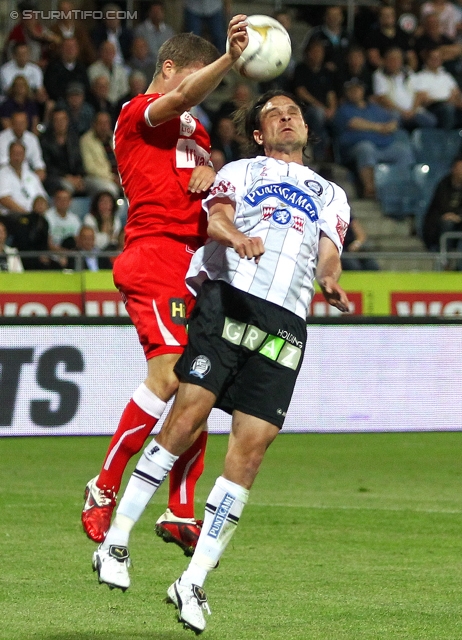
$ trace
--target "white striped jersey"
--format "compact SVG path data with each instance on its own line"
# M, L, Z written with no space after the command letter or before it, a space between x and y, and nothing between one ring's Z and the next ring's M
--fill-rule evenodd
M241 259L233 248L226 247L211 239L195 253L185 280L195 294L205 279L221 279L241 290L285 308L299 316L306 318L309 306L314 293L314 282L320 232L324 231L341 253L344 238L349 223L350 211L345 192L337 185L325 179L310 169L297 163L289 163L271 158L260 156L255 158L236 161L224 166L218 173L209 195L202 204L207 212L211 199L222 197L230 198L235 204L234 224L241 232L251 237L259 236L263 240L265 251L257 264L255 260Z

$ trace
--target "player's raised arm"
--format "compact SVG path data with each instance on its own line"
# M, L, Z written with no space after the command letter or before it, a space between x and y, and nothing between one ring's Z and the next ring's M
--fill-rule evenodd
M153 127L177 116L203 101L207 95L216 88L247 46L248 40L246 16L240 13L231 19L228 29L228 51L212 63L205 66L200 62L192 63L183 68L178 68L173 61L168 59L163 62L162 67L156 74L146 93L166 93L161 98L153 102L148 111L149 122Z

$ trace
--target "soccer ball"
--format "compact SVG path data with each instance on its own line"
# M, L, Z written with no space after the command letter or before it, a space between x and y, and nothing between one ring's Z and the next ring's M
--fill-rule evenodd
M251 80L260 81L269 81L280 75L288 66L291 55L291 43L289 35L286 30L277 20L265 15L252 15L247 18L248 25L247 30L249 38L248 45L234 66L241 75Z

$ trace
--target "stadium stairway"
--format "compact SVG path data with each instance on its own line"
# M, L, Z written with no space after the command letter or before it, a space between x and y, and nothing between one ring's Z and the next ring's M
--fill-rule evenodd
M355 187L352 183L347 170L340 166L333 163L330 167L333 181L343 187L347 193L352 212L364 228L368 237L368 249L372 252L390 252L403 253L402 257L382 258L377 259L381 269L389 271L433 271L433 261L430 256L428 260L413 258L412 253L427 252L421 239L413 234L413 221L411 217L401 220L397 220L383 215L379 202L372 200L358 199Z

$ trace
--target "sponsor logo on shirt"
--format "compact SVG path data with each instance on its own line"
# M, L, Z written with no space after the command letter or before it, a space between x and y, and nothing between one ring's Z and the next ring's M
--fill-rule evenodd
M210 155L207 151L198 145L195 140L183 138L178 140L176 151L176 166L179 168L193 168L197 166L208 164Z
M259 187L248 193L244 198L247 203L254 206L259 204L268 198L275 197L285 204L301 211L313 222L319 218L315 203L311 197L305 192L288 183L284 183L270 184Z
M180 117L180 136L190 137L196 129L196 122L190 113L184 112Z
M234 193L235 192L235 188L229 181L221 180L218 184L211 189L210 194L212 196L216 195L218 193L225 193L230 192Z
M340 240L343 246L348 227L348 223L343 220L337 215L337 217L336 230L339 236Z

